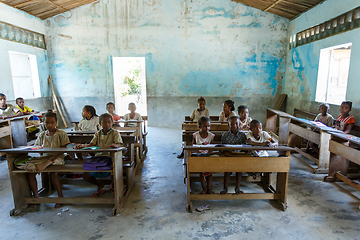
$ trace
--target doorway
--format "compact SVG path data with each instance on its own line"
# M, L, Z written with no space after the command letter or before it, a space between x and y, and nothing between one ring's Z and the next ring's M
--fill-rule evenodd
M129 112L128 109L128 105L131 101L136 104L137 112L143 116L147 116L147 108L146 85L145 62L145 57L113 57L113 68L114 84L114 88L116 111L118 115L122 116Z

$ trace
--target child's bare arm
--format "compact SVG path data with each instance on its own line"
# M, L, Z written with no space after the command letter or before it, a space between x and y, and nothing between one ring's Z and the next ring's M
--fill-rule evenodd
M351 123L352 124L348 124L345 129L344 132L345 134L349 134L352 128L355 124Z
M258 146L269 146L270 145L270 141L268 141L261 143L255 142L250 139L248 139L248 143L251 145Z
M91 143L89 144L79 144L74 147L76 149L81 149L82 148L95 146L95 144Z
M122 146L122 143L114 143L112 144L108 147L114 148L118 148Z

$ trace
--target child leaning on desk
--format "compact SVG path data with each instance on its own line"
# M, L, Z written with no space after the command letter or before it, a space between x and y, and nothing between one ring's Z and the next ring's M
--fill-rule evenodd
M44 120L45 126L47 130L40 133L34 145L49 148L62 148L67 146L70 142L66 132L62 130L56 128L57 122L57 115L50 109L44 116ZM38 197L38 190L36 176L37 173L28 173L27 176L30 189L33 193L33 197ZM53 185L54 185L59 197L63 197L61 184L60 179L58 173L51 172L50 175ZM62 154L55 154L53 159L55 159L54 164L61 165L65 164ZM60 204L56 203L54 207L57 208L61 206Z
M23 113L19 111L16 107L10 104L7 104L6 97L3 93L0 93L0 119L7 119L23 115Z
M258 120L255 119L250 122L250 130L251 131L246 134L248 144L258 146L265 146L276 147L277 145L270 135L270 134L265 131L262 131L262 123ZM269 155L266 150L262 150L258 151L254 151L257 156L264 157L269 156Z
M229 122L230 130L222 134L221 141L222 144L239 145L246 144L246 135L238 129L240 129L240 120L238 116L231 116L229 120ZM224 188L220 193L225 195L228 191L228 183L230 178L231 172L225 172L224 175ZM236 182L235 193L238 194L243 193L243 191L240 191L240 185L242 177L242 173L237 171L236 176Z
M89 144L79 144L74 148L79 149L86 147L96 146L101 149L112 148L117 148L122 146L123 142L119 132L111 127L115 124L111 115L107 113L101 115L99 119L102 129L96 133L93 138ZM105 193L104 184L96 178L102 178L107 177L111 174L108 172L85 172L83 175L83 179L88 182L97 185L98 188L91 197L98 197L104 193ZM99 156L110 157L110 152L102 152L95 155L97 157ZM113 192L113 181L110 187L110 192Z

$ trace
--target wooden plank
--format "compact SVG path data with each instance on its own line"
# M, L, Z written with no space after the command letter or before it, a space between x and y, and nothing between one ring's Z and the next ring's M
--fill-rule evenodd
M265 126L266 131L271 132L278 133L277 128L277 118L278 118L277 114L272 111L268 109L267 108L266 121L266 128Z
M25 197L27 198L23 198L24 203L29 204L40 204L49 203L70 204L114 204L114 198L110 198L100 197L96 198L92 197L39 197L41 198Z
M65 128L68 128L65 118L60 105L56 96L54 88L53 89L52 77L53 76L49 75L48 81L50 85L52 93L52 96L55 101L57 107L59 112Z
M7 136L11 136L11 126L4 126L6 127L1 127L0 130L0 138L6 137Z
M290 167L290 157L263 157L224 157L205 157L189 157L188 160L187 167L189 172L288 172Z
M16 118L18 119L13 119L10 121L11 125L12 138L13 142L13 147L24 146L28 145L27 144L27 139L25 127L25 122L24 118Z
M25 148L2 149L0 149L0 152L13 153L23 154L24 153L72 153L82 153L95 152L93 153L100 152L116 152L121 151L126 149L123 147L118 147L120 148L116 148L96 149L95 150L89 149L83 149L63 148L41 148L33 150L28 148L24 149Z
M360 160L359 156L360 151L356 149L349 147L341 143L331 140L330 142L329 151L333 153L349 160L355 163L356 164L360 165Z
M300 115L301 116L303 116L311 120L314 120L316 118L317 114L309 112L309 111L302 110L295 108L294 109L294 116L297 117Z
M57 172L64 173L89 172L112 172L112 170L84 170L83 168L83 164L67 164L63 165L51 165L44 169L44 170L38 172ZM25 170L16 169L18 170L13 170L12 173L17 174L23 173L27 173L27 171Z
M320 135L319 152L319 156L318 171L321 171L322 168L325 171L322 173L326 173L328 170L329 166L330 156L329 143L331 139L331 135L328 133L324 131L320 131Z
M279 199L281 198L281 194L275 193L277 194L271 193L253 193L233 194L195 194L191 193L190 195L190 199L193 200L239 200L244 199L242 200L261 199L267 199L272 200Z
M287 94L281 94L279 98L276 103L275 107L273 108L276 110L280 110L282 105L283 105L287 97Z
M348 178L339 172L338 171L335 175L337 179L339 179L346 183L357 190L360 191L360 185L358 184L353 183L351 180L351 179Z
M291 132L299 136L316 144L319 145L320 141L320 134L318 133L301 126L291 123L289 123L289 132Z
M229 129L229 125L226 123L219 123L215 124L211 124L210 127L210 131L228 131ZM199 129L197 123L183 123L182 126L182 130L189 131L198 131Z
M318 164L319 160L311 155L305 152L301 149L297 147L295 147L295 151L301 155L312 161L317 164Z
M283 145L287 145L289 136L289 126L290 118L281 116L279 116L279 139L278 143Z

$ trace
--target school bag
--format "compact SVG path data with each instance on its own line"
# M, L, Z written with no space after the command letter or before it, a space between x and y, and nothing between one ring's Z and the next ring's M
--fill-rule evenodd
M83 165L83 169L86 170L90 171L103 170L112 170L113 168L112 160L110 157L106 156L96 156L98 157L93 157L85 161L85 162Z
M30 157L27 155L23 155L15 159L14 163L15 167L22 170L26 170L27 172L31 172L33 173L44 170L47 167L52 164L54 160L54 156L52 155L46 155L38 157Z

